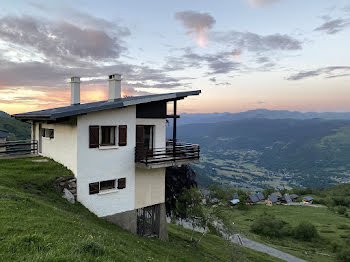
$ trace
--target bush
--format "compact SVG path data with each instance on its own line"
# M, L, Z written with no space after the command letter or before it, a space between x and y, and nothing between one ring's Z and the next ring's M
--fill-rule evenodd
M338 261L343 262L350 262L350 250L346 249L341 250L340 252L338 252L336 257Z
M293 233L294 237L297 239L299 239L305 241L309 241L313 239L314 238L318 237L318 233L316 227L310 223L308 222L303 222L294 228Z
M280 237L291 234L290 233L290 227L286 222L279 219L275 217L270 215L264 214L263 216L258 219L252 224L251 229L252 232L263 236L274 237Z
M337 211L340 215L344 215L345 214L347 210L346 207L342 206L338 206L337 209Z

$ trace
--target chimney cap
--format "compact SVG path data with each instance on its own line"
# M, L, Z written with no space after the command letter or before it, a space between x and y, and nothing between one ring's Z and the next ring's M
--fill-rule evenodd
M121 81L121 74L113 74L109 75L109 80L116 80Z
M71 78L71 82L80 82L80 77L78 76L72 76Z

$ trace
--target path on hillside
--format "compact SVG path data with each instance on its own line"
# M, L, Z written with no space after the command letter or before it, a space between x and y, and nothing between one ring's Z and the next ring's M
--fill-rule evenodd
M228 238L233 242L233 243L241 245L247 248L249 248L272 256L288 262L306 262L306 260L304 260L284 252L277 249L261 243L249 239L240 235L236 234L233 235ZM192 229L192 224L187 221L182 220L180 221L176 221L176 224L181 225L185 228L193 230ZM198 232L203 232L203 228L195 228L194 230ZM168 222L170 222L170 220L168 217Z
M230 238L232 242L243 246L257 251L265 253L283 260L285 261L292 262L306 262L305 260L301 259L289 254L279 250L266 245L246 238L235 234L234 236Z

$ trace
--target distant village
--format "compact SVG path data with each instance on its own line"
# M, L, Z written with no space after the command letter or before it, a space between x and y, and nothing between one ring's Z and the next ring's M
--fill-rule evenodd
M310 196L306 196L300 197L299 195L286 193L282 195L280 191L274 192L266 197L261 191L257 191L253 194L249 194L245 199L245 202L247 205L264 204L268 206L271 206L279 204L290 205L309 205L313 203L314 199ZM231 200L229 202L230 205L234 206L240 203L241 201L238 193L234 193ZM210 191L206 189L200 189L201 192L204 197L207 198L210 196ZM219 199L215 197L211 197L208 201L212 204L218 204L220 203Z

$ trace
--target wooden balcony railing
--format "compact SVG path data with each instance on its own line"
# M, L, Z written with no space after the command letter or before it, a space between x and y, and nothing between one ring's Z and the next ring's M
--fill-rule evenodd
M38 142L37 140L34 140L30 141L10 141L2 143L0 143L0 157L7 156L19 155L30 154L37 154L38 152Z
M135 159L136 163L140 163L148 166L154 164L160 164L170 162L182 162L199 160L200 156L200 146L196 144L180 143L176 143L176 147L173 147L172 143L167 142L167 146L164 148L155 148L152 150L147 150L136 148L135 153Z

